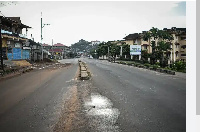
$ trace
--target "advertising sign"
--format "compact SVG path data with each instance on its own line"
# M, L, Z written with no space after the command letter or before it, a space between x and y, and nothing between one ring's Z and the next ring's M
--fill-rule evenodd
M130 45L130 55L141 55L141 45Z

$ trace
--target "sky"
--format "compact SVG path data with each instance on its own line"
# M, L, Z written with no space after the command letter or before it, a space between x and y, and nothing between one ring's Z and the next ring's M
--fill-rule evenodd
M3 15L7 17L20 17L22 23L31 27L28 31L28 38L32 34L36 42L41 42L40 38L41 32L41 11L42 13L43 23L51 25L43 27L43 42L47 44L52 44L52 38L54 43L60 43L64 44L68 46L77 42L81 39L92 41L96 40L103 41L121 40L127 35L133 33L139 33L150 30L152 27L156 27L160 29L173 27L184 28L186 27L186 2L176 1L128 1L124 2L120 1L81 1L77 2L69 1L62 1L58 2L52 1L51 2L45 1L36 1L30 2L26 1L14 2L0 2L0 10ZM25 34L25 29L23 33Z

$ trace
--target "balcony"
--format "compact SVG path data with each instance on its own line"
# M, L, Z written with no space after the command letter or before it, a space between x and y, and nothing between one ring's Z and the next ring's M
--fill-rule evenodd
M19 37L23 39L27 39L27 36L23 34L19 34L8 31L4 30L1 30L1 34L3 35L7 35L11 37Z

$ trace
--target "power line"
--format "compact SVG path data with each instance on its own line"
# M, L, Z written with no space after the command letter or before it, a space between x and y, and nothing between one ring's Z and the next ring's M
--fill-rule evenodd
M3 16L4 17L6 16L0 11L0 12Z

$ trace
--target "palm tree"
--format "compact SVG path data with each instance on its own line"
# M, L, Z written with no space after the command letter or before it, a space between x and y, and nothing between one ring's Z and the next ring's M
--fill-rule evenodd
M170 47L170 43L169 42L161 41L157 43L159 44L156 46L157 53L159 53L158 59L159 59L161 63L160 63L163 68L165 66L164 61L164 53L170 49L172 49Z
M152 64L155 64L156 56L156 50L158 50L161 48L157 48L158 44L158 42L156 42L156 40L159 41L157 40L161 39L161 41L165 41L166 40L170 41L173 40L173 36L168 33L168 32L161 30L160 30L157 28L152 27L152 29L151 29L143 35L143 39L146 41L149 41L150 44L150 40L151 42L152 52L151 56ZM165 42L164 44L166 44ZM152 39L152 42L151 40ZM162 43L163 45L163 42Z

